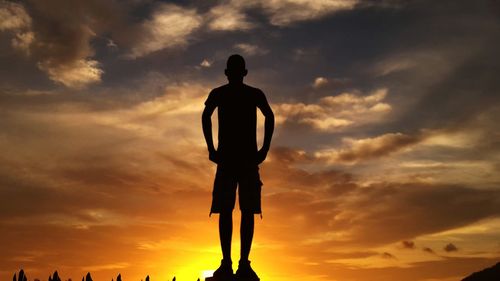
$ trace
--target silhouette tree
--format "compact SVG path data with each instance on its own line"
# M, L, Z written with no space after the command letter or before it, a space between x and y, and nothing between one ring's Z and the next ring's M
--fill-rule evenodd
M85 281L92 281L91 275L90 272L88 272L85 277Z
M117 277L116 281L122 281L120 272Z

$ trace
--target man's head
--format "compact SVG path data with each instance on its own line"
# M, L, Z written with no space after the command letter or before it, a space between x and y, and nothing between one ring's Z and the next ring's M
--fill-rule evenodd
M230 83L242 83L243 79L247 74L248 72L245 65L245 61L243 57L242 56L237 54L234 54L229 57L227 61L227 65L225 70L225 74L227 77Z

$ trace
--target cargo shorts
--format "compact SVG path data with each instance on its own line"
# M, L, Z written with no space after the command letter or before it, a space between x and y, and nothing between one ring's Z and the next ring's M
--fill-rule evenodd
M231 165L219 165L217 166L212 195L212 201L210 214L215 213L230 212L234 209L236 198L236 190L238 190L239 205L242 212L257 214L261 214L261 195L262 183L260 179L258 165L243 166Z

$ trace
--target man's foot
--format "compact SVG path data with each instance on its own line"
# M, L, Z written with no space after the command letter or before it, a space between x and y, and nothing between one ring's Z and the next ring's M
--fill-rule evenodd
M214 280L223 281L231 281L235 278L234 277L232 266L232 262L231 261L227 261L223 259L220 266L213 274L213 278Z
M236 280L255 281L259 281L260 279L250 266L250 261L244 261L240 260L238 268L235 275L236 279Z

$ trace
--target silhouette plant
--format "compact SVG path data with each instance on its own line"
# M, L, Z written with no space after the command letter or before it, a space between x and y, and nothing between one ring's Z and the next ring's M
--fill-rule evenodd
M49 274L49 278L48 281L61 281L60 277L59 276L57 270L56 270L51 277Z
M26 276L23 269L22 268L19 272L17 280L16 279L16 274L14 274L13 279L13 281L27 281L27 277Z
M12 281L28 281L25 273L23 269L21 269L18 273L14 273ZM48 281L62 281L57 270L52 273L54 274L48 276ZM93 281L93 280L89 271L85 276L82 277L82 281ZM122 277L120 272L116 277L116 281L122 281ZM149 276L148 274L144 280L145 281L151 281ZM172 281L176 281L176 277L174 276L172 280ZM73 279L69 278L65 281L73 281L71 280ZM40 281L39 279L35 279L32 281ZM197 281L200 281L200 278L198 278ZM111 281L114 281L113 277Z

